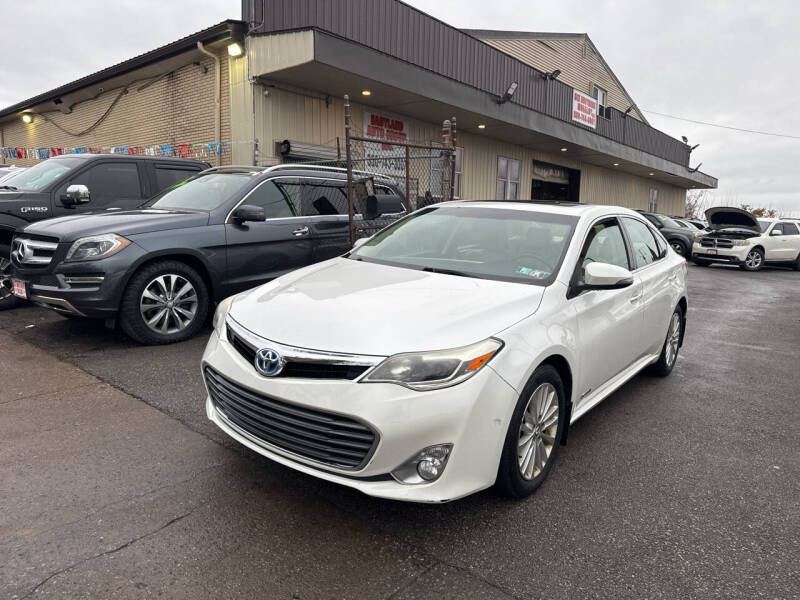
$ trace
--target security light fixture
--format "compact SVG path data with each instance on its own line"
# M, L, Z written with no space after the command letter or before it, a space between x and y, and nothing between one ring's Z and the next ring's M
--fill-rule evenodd
M507 102L512 98L516 91L518 87L518 83L516 82L512 82L505 94L500 98L497 101L498 104L503 104Z
M624 116L626 116L633 110L633 106L632 105L628 107L624 113Z
M233 42L227 46L228 54L232 57L237 57L243 55L243 50L241 45L237 42Z
M555 69L555 70L551 72L547 72L543 73L543 78L546 80L553 80L557 78L560 74L562 72L558 69Z
M699 143L695 145L690 148L690 152L694 151L700 144Z
M681 138L684 143L687 144L688 144L688 138L686 136L682 136Z
M22 121L27 124L28 124L32 123L33 119L33 115L29 113L24 113L22 116Z
M371 92L372 91L364 89L366 90L362 90L361 94L366 97L371 96Z

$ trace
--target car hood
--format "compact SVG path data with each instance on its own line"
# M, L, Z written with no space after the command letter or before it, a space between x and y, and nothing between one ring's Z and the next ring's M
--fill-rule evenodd
M25 229L25 233L56 237L62 241L73 241L81 237L111 233L126 236L182 228L202 226L208 224L209 213L186 212L149 209L123 211L111 209L106 211L67 216L50 219L29 225Z
M732 207L712 207L705 211L706 218L710 229L715 230L726 228L733 228L749 230L760 233L760 225L753 214L743 209Z
M545 287L432 273L341 258L336 258L292 273L236 297L228 315L238 323L261 337L283 344L310 349L358 354L385 356L403 352L456 348L488 338L538 310Z

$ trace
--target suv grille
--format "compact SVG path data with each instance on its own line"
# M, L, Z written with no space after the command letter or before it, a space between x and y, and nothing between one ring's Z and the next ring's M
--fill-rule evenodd
M701 244L703 247L718 248L733 248L733 241L729 239L721 238L713 238L705 237L701 239Z
M286 358L286 364L277 378L333 379L344 380L354 380L371 367L367 365L335 364L316 361L302 361ZM250 364L254 365L257 349L240 336L229 326L227 330L228 340L242 357Z
M53 241L45 241L22 237L15 237L12 242L12 246L11 255L13 262L19 265L44 267L50 264L58 247L58 243Z
M265 443L301 457L342 469L356 470L366 463L377 443L377 436L369 427L352 419L287 403L242 387L207 366L204 371L208 391L215 406L231 423Z

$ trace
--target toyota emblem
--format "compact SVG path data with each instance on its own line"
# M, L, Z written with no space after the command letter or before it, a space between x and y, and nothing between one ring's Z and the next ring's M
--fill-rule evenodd
M272 349L266 348L257 351L255 356L254 363L256 370L262 375L266 377L274 377L281 373L285 365L285 361L278 352Z

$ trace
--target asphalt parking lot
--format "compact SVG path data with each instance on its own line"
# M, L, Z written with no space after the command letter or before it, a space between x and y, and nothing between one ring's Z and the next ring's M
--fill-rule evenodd
M672 376L664 380L641 374L576 424L553 472L535 496L518 503L488 491L439 507L376 500L274 464L230 442L205 419L199 365L205 338L161 348L135 346L121 334L29 306L0 314L0 507L0 598L101 597L413 598L738 597L797 598L800 591L800 272L772 269L756 273L691 266L687 339Z

